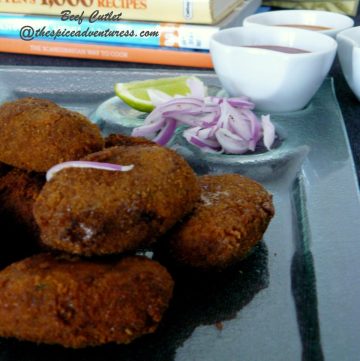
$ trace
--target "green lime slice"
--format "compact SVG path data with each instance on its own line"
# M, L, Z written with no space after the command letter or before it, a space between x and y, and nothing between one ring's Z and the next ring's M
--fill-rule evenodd
M151 88L157 90L161 91L171 96L178 95L184 96L190 93L190 90L187 84L187 79L195 77L191 76L180 76L177 77L153 79L142 81L136 81L125 83L117 83L115 86L115 93L124 103L137 110L145 112L149 112L153 110L154 106L149 98L147 90Z

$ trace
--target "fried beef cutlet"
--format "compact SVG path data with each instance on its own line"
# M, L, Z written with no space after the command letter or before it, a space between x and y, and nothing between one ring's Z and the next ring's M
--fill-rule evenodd
M193 212L169 232L165 237L163 244L166 253L179 264L203 269L218 268L224 268L233 264L247 256L252 248L260 241L274 213L271 195L258 183L248 178L235 174L227 174L223 175L209 175L198 177L202 191L201 200L197 204Z
M45 175L41 173L29 172L16 168L14 168L5 175L0 178L0 226L1 230L0 243L0 266L2 267L12 261L18 260L40 251L41 246L39 229L34 219L32 209L36 198L40 192L42 187L45 183Z
M53 165L66 161L79 159L90 153L101 150L104 145L99 129L84 116L79 113L65 109L48 100L32 98L24 98L18 100L5 103L0 107L0 161L7 164L30 171L45 172Z
M0 178L0 218L2 223L5 219L11 223L15 229L20 226L21 228L26 229L28 234L35 235L39 233L38 227L33 216L32 210L35 201L46 181L44 173L28 172L20 169L14 168L7 173L7 174Z
M56 256L47 253L34 256L9 266L0 273L0 337L13 337L38 343L57 344L74 348L99 345L111 342L120 343L128 343L142 335L154 332L164 313L172 296L173 280L164 267L156 262L143 257L128 257L118 261L86 261L73 256Z
M109 148L115 146L125 146L146 145L152 145L157 146L158 144L146 138L142 137L136 137L128 136L120 134L111 134L105 138L105 148Z
M133 169L127 172L119 172L85 168L69 168L61 170L43 188L34 206L34 216L40 228L42 242L52 248L75 254L87 255L119 253L149 246L191 210L200 196L200 188L195 174L185 160L173 151L162 147L141 145L128 147L113 147L86 157L87 161L112 163L126 165L134 165Z

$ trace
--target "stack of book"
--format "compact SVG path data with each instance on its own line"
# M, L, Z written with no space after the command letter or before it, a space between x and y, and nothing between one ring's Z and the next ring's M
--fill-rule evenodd
M244 18L255 12L261 4L261 0L115 0L25 0L20 2L16 0L10 0L1 4L0 21L0 52L94 59L196 67L213 68L209 51L209 42L212 35L220 29L241 26Z

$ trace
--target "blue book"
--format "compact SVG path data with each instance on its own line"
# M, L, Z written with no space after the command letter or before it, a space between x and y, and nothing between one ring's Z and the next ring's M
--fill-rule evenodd
M39 40L115 45L126 46L169 47L189 49L209 50L209 42L212 35L220 29L242 25L243 19L257 10L262 0L245 0L244 3L218 24L212 25L203 25L133 21L124 21L120 19L116 21L92 21L79 15L71 21L68 14L56 16L9 14L0 12L0 37L16 39L20 39L24 41Z

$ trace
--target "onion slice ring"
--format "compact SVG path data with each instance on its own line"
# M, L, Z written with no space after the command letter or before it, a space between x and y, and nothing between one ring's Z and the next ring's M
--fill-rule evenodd
M104 170L109 171L118 171L125 172L129 171L134 168L134 165L121 165L109 163L94 162L88 161L68 161L66 162L60 163L52 167L47 171L46 176L46 181L50 181L56 173L66 168L88 168Z
M206 152L214 152L232 154L243 154L249 151L255 152L258 142L262 139L265 147L270 150L276 137L275 128L271 122L269 115L261 116L261 122L252 110L256 106L246 97L229 98L213 97L183 97L172 99L157 106L144 121L144 125L136 128L132 132L132 136L146 136L161 145L166 145L173 136L178 125L184 125L188 127L183 133L184 139Z

